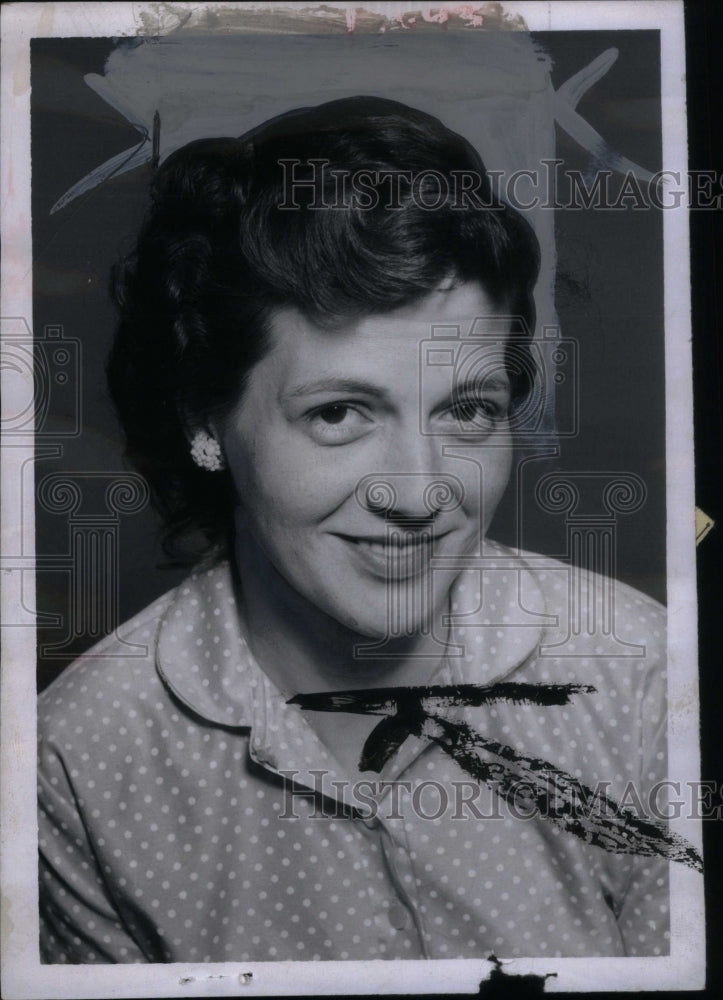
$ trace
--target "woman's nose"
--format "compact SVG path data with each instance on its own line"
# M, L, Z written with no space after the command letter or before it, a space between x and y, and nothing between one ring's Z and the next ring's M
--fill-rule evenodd
M379 472L365 476L357 485L356 496L359 503L366 509L391 521L432 523L441 513L453 510L460 506L464 497L464 486L459 478L449 473L430 475L415 473L389 472Z
M384 479L387 495L383 509L378 511L389 518L400 519L435 519L442 511L453 509L462 502L463 485L459 478L444 471L440 441L437 437L426 434L417 426L411 425L398 431L391 439L384 458L386 469L380 479Z
M454 509L462 503L464 495L464 485L458 477L442 469L441 455L438 441L417 431L404 436L399 434L391 443L385 454L380 455L378 471L366 475L359 482L356 492L358 502L367 509L389 520L410 520L426 522L433 522L440 513Z

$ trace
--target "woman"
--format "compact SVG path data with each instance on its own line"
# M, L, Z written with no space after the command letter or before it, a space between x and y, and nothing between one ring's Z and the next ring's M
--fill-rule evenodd
M482 539L510 475L512 432L532 388L525 332L533 329L538 246L525 220L493 197L481 160L469 144L429 116L395 102L357 97L283 115L241 138L195 142L172 156L156 175L151 207L134 255L115 277L121 320L108 374L132 459L151 483L173 545L194 543L201 562L192 576L67 671L41 698L41 886L45 961L104 962L658 954L666 950L667 862L650 849L643 856L604 849L601 836L573 831L567 819L509 810L511 773L532 778L540 758L567 788L577 775L588 790L605 780L618 795L630 781L642 796L665 772L662 614L654 602L621 586L616 589L617 626L647 649L643 659L602 657L593 634L580 637L575 657L545 654L565 632L566 567L520 556ZM506 765L482 772L462 740L470 735ZM146 644L146 657L126 657L123 642Z

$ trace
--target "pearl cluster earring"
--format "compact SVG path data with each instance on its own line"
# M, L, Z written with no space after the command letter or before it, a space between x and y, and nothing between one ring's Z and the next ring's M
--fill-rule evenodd
M220 444L211 436L202 430L194 435L191 445L190 453L197 466L211 472L222 471L225 467Z

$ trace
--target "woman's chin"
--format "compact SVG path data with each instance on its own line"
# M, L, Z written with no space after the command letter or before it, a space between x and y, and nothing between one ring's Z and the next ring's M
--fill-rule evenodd
M355 614L340 612L331 612L330 617L339 625L350 632L361 641L370 642L382 642L389 633L388 623L371 614L367 615L359 612Z
M337 617L337 621L359 637L359 645L379 646L384 645L392 649L396 648L403 649L417 643L421 635L430 632L430 623L421 621L418 615L407 618L398 615L392 623L386 613L381 615L370 612L366 614L356 612L358 614Z
M358 637L358 645L384 645L392 648L409 649L418 644L421 638L437 631L434 627L434 621L440 622L448 601L448 592L437 594L435 602L423 600L418 588L408 588L403 599L390 599L390 595L384 591L373 594L357 592L355 601L341 601L333 598L343 595L324 595L326 599L323 604L319 601L316 605L340 625Z

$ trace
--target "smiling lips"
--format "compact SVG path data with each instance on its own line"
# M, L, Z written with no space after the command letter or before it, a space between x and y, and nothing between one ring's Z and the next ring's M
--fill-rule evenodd
M399 527L389 531L388 535L383 537L375 536L364 537L347 535L338 535L341 539L352 546L355 553L367 569L384 578L401 580L419 575L427 570L433 551L434 545L442 536L436 536L430 531L413 531Z

